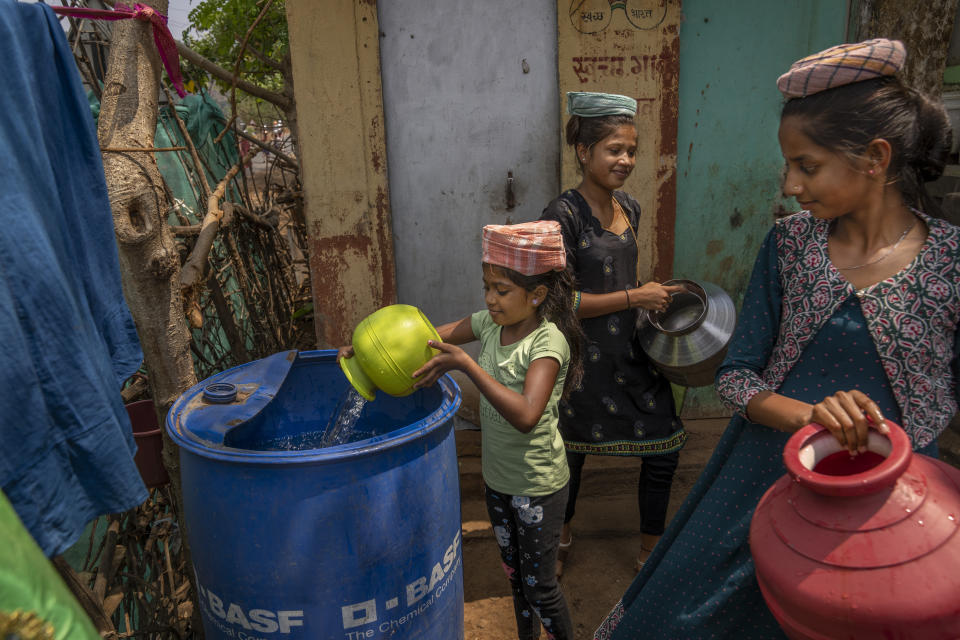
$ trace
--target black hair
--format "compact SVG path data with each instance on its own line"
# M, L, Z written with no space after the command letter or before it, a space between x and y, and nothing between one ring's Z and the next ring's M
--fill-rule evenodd
M941 104L906 86L897 77L887 76L840 86L805 97L789 99L783 107L781 118L794 117L798 119L801 131L816 144L834 152L844 154L852 160L863 157L870 142L881 137L890 144L892 151L888 174L901 192L905 204L933 215L940 215L940 207L927 191L925 183L941 177L949 154L951 141L951 127L944 108Z
M571 391L579 386L583 376L582 345L585 337L574 307L575 282L572 272L569 267L561 271L549 271L545 273L533 275L524 275L512 269L498 265L488 264L491 268L499 270L512 282L530 293L541 285L547 287L547 293L542 302L535 307L538 320L545 318L555 324L567 340L570 350L570 358L561 398L566 399Z
M579 170L584 169L579 156L576 152L576 146L581 143L588 149L614 132L619 126L636 125L634 116L623 114L593 117L584 117L576 115L571 116L566 125L565 131L566 137L566 143L574 148L574 156Z

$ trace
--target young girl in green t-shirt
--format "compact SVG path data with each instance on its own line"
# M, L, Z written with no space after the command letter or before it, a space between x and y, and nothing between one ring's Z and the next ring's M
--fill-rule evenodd
M573 639L573 624L554 571L567 498L569 477L563 441L557 429L560 397L578 384L582 373L580 353L582 332L575 315L573 280L565 268L566 258L559 224L550 220L513 225L488 225L483 232L483 279L487 309L437 328L443 342L429 344L440 352L414 374L418 387L431 386L442 374L454 369L462 370L483 394L480 406L482 441L482 463L488 509L506 573L511 585L520 640L537 639L541 622L551 639ZM480 339L482 352L476 362L457 345Z

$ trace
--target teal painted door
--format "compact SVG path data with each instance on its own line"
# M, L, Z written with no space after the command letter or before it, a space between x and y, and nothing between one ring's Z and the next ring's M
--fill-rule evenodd
M680 44L679 115L674 277L711 281L727 290L739 308L759 245L779 213L799 210L794 200L780 197L780 175L783 162L776 137L783 100L776 87L776 79L798 58L844 41L848 3L836 0L748 1L684 0ZM691 418L726 415L711 386L687 391L683 414Z

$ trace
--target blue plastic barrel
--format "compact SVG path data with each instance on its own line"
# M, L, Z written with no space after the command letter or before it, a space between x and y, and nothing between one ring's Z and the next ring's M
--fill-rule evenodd
M182 394L168 414L166 428L180 447L185 520L199 591L199 603L207 638L243 640L280 639L463 639L463 589L458 472L452 418L460 403L459 389L448 376L432 387L398 399L382 394L365 406L357 424L355 441L327 448L288 450L290 443L304 442L323 429L349 386L331 351L290 351L239 366L212 377Z

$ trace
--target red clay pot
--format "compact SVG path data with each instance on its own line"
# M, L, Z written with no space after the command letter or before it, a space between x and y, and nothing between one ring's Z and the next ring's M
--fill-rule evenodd
M921 638L925 640L954 640L960 637L960 470L912 451L908 435L897 425L888 421L889 437L871 429L868 448L873 453L850 458L826 428L811 424L792 435L783 453L788 472L764 494L751 521L750 542L759 586L768 606L787 635L794 640L877 639Z
M152 400L142 400L125 405L130 419L135 440L138 448L134 459L145 485L149 488L159 487L169 482L169 478L162 461L162 435L157 420L155 409Z

